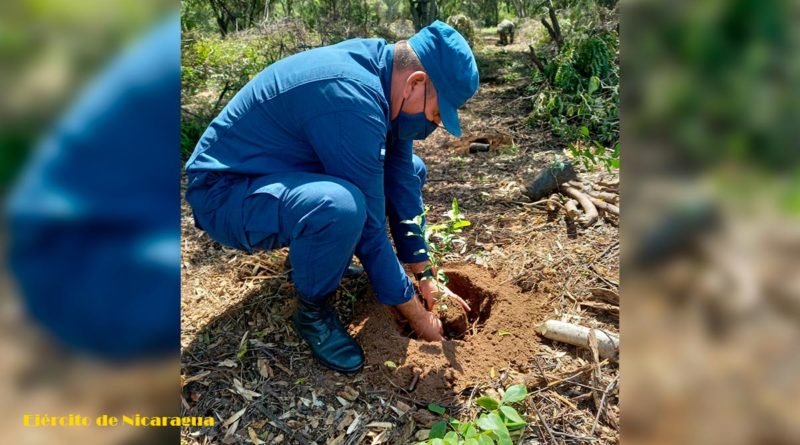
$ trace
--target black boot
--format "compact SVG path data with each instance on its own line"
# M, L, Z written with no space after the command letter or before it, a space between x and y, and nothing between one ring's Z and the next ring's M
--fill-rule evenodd
M344 274L344 278L357 278L365 272L363 267L354 265L351 262L346 269ZM291 278L291 274L292 266L289 258L287 255L284 265L285 271L289 273L289 277Z
M364 363L364 354L362 349L358 344L348 333L342 324L334 308L328 303L326 298L324 302L316 303L305 302L300 300L296 311L292 317L293 324L296 331L308 344L314 357L323 365L334 370L345 373L353 373L359 371Z

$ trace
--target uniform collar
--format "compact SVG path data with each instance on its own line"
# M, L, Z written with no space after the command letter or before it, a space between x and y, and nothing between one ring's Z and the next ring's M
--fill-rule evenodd
M393 65L393 57L395 48L395 44L387 44L384 48L381 57L381 64L380 79L386 101L388 105L388 113L386 116L387 142L388 146L393 144L393 140L391 128L391 81Z
M395 48L395 44L387 44L384 48L382 56L382 65L381 63L382 70L380 74L380 77L383 90L387 103L391 103L390 99L391 95L391 80L393 65L393 57Z

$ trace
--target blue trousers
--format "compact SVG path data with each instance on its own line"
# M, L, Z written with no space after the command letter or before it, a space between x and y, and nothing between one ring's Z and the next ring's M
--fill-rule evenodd
M359 242L366 218L364 196L358 188L346 180L323 174L303 172L291 172L252 178L212 173L202 177L192 177L185 197L192 207L197 225L222 244L250 252L257 250L269 250L289 246L289 254L292 267L292 279L301 298L308 301L320 301L333 292L338 286ZM425 182L427 172L423 161L413 154L413 166L422 186Z

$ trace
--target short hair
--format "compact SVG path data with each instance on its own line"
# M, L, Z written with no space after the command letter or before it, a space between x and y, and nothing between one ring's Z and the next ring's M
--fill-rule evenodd
M396 43L395 48L395 53L394 62L397 70L402 72L405 71L424 71L424 68L413 49L404 39Z
M407 73L419 71L427 72L411 46L404 40L396 42L394 59L395 69L400 73ZM433 85L432 81L428 75L426 81L426 85Z

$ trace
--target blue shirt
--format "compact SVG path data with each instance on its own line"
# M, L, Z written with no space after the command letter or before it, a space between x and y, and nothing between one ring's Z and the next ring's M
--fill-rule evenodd
M400 224L400 220L411 219L423 212L419 179L414 172L411 141L393 141L390 131L390 88L394 46L381 39L353 39L334 45L299 53L270 65L243 87L213 121L198 143L186 166L190 181L200 173L209 171L240 175L260 176L288 172L305 172L322 173L345 179L359 188L366 198L367 218L356 253L364 265L379 300L387 304L400 304L413 297L413 287L399 262L419 262L428 259L422 238L406 235L412 226ZM386 232L387 204L390 224L397 252L393 251Z

